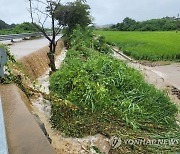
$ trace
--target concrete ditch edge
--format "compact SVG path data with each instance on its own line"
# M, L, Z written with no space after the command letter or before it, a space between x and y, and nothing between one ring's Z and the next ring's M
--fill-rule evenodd
M9 84L11 85L0 85L0 94L2 98L2 105L4 113L5 128L6 130L7 136L8 150L10 154L54 154L55 152L41 130L26 106L19 92L20 89L15 85L13 84Z

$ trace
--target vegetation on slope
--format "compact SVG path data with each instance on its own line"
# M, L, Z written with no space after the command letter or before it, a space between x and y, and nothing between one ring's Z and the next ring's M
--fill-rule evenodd
M22 72L22 64L16 61L14 55L11 54L9 49L8 47L1 44L0 43L0 48L5 48L7 56L8 61L7 62L4 67L4 77L0 77L0 84L8 84L15 83L28 97L30 94L28 90L24 84L22 80L23 77L26 77L24 76L20 76L23 75ZM17 69L18 71L20 73L17 73Z
M180 33L170 32L128 32L108 31L96 31L97 34L104 36L106 41L110 43L115 43L119 48L121 50L127 55L132 57L138 60L146 60L155 61L162 60L179 61L180 59L180 43L179 45L180 39Z
M117 135L123 136L123 134L129 136L142 136L148 132L167 132L176 128L175 116L177 112L177 107L173 104L165 93L156 89L152 86L147 84L140 73L134 69L129 67L122 62L111 57L109 52L102 52L103 50L97 51L94 45L99 43L98 38L94 39L92 33L85 31L85 33L80 30L75 30L71 38L71 45L61 69L51 75L50 80L50 92L54 95L65 100L64 102L56 102L52 103L52 112L51 121L53 126L64 133L69 136L78 137L100 133L104 134L108 136ZM149 148L145 146L143 150L147 150ZM138 148L133 149L136 151L141 150ZM135 135L133 130L137 130L136 135ZM141 130L142 135L139 134Z

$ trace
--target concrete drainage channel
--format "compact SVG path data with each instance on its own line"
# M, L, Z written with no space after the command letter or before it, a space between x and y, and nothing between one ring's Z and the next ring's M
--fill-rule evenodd
M8 154L8 147L7 143L6 134L4 120L4 116L2 107L1 96L0 97L0 154Z

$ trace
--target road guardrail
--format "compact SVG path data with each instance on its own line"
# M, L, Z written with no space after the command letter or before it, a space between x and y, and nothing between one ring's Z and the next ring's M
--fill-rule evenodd
M2 108L1 95L0 98L0 154L8 154L8 148L6 134L4 120L3 109Z
M36 37L44 35L40 32L35 32L37 33L28 33L16 34L4 35L0 35L0 41L3 41L17 39L21 39L31 37ZM52 34L48 32L48 35Z

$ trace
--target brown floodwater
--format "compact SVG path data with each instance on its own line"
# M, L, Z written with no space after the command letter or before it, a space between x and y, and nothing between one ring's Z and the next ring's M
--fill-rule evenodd
M28 104L28 108L24 102L28 101L23 99L25 98L24 97L22 93L20 95L19 90L16 86L11 84L12 85L0 85L0 94L2 98L2 102L4 115L6 132L8 146L8 150L10 154L42 154L40 153L47 154L53 154L54 150L49 143L37 124L29 111L31 108Z

